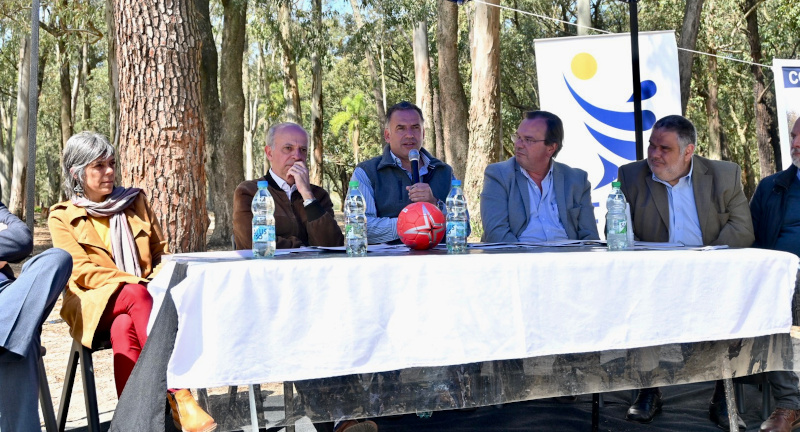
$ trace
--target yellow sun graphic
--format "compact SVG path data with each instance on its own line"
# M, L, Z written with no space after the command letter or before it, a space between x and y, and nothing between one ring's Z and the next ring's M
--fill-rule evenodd
M585 53L580 53L574 56L571 63L571 70L576 77L582 80L587 80L593 77L597 71L597 61L591 54L583 52Z

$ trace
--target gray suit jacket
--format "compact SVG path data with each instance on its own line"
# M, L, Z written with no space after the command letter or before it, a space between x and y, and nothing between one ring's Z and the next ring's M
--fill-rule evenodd
M748 203L742 188L740 167L734 163L723 161L714 161L695 155L692 178L696 206L704 245L727 245L733 247L748 247L754 242L754 233ZM645 159L621 166L618 173L622 191L630 204L635 238L645 241L664 242L669 241L669 209L668 194L666 186L653 180L651 171Z
M517 242L520 235L528 225L531 206L528 188L528 181L514 156L506 161L490 165L486 168L480 206L483 228L482 242ZM599 239L594 212L590 194L591 186L585 171L553 161L553 186L558 206L559 218L569 239Z

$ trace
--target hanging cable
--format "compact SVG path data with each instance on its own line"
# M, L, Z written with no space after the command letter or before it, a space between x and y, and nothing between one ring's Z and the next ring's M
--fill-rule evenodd
M550 17L497 4L489 3L482 0L472 0L476 3L479 3L522 14L536 17L541 19L548 20L573 26L585 28L603 34L617 34L610 31L595 28L588 26L584 26L571 22ZM686 48L678 47L678 50L690 52L696 54L710 56L725 60L729 60L742 63L749 65L754 65L767 68L771 68L771 66L726 56L699 51Z

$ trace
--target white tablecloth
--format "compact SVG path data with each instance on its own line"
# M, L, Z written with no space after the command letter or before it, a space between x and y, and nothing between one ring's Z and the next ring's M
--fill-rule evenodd
M177 389L285 381L391 370L419 366L439 366L484 361L748 337L790 332L791 304L799 258L789 253L752 249L704 251L654 251L526 253L349 257L283 260L249 260L209 263L190 263L186 279L171 290L180 320L175 346L168 370L168 385ZM174 264L170 261L149 287L157 303L163 298Z

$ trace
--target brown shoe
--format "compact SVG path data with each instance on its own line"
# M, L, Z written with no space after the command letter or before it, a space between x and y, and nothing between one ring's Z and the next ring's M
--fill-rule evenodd
M211 432L217 430L217 425L212 417L203 410L197 403L191 393L188 389L182 389L172 393L168 392L167 397L172 411L173 421L176 427L184 432Z
M760 431L765 432L791 432L800 426L800 410L795 410L780 408L776 408L767 420L761 424Z
M378 428L377 424L372 421L368 420L360 422L356 420L346 420L338 425L334 432L377 432Z

